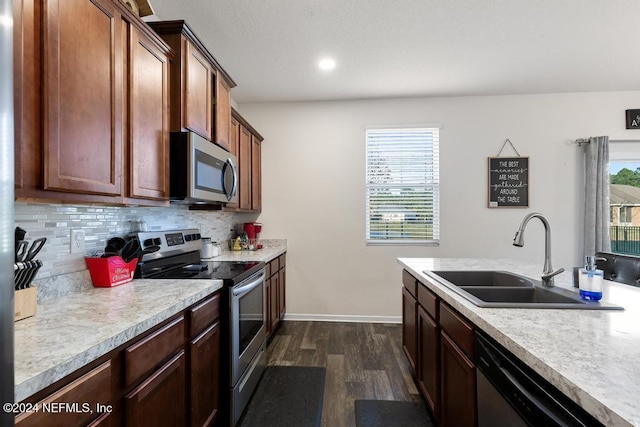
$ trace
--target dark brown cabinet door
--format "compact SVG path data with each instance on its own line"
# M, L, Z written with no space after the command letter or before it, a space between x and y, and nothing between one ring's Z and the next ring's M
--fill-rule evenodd
M439 353L440 355L439 334L439 327L427 312L420 306L418 306L418 355L419 359L418 364L418 382L421 390L436 420L439 421L440 389L439 391L440 368Z
M186 385L185 376L185 352L181 351L130 393L125 398L126 425L134 427L160 426L173 427L185 426L186 412L185 407L186 403L185 392Z
M191 404L190 413L190 426L211 426L217 417L219 407L219 392L220 346L220 323L216 322L190 342L190 400Z
M476 377L475 366L445 333L441 331L441 405L440 424L445 426L476 427Z
M283 319L286 311L286 273L285 268L280 268L278 275L278 304L279 310L278 315L281 321Z
M262 195L261 180L261 141L254 134L252 137L251 171L251 209L256 212L261 212Z
M240 131L240 124L236 119L232 117L230 121L230 127L231 125L230 134L230 139L229 152L234 155L235 155L237 160L239 158L240 146L239 147L240 139L239 135ZM226 207L232 209L239 208L239 193L235 203L227 203ZM239 163L235 166L240 168Z
M215 142L223 148L229 150L230 148L231 116L230 87L224 78L217 72L216 85L215 108Z
M159 50L148 38L132 27L130 44L131 48L130 55L130 137L129 150L130 154L129 171L130 179L129 196L139 198L169 200L169 135L168 94L169 62L165 53Z
M211 64L201 52L191 43L187 40L183 38L184 47L184 65L185 81L183 99L183 121L184 127L197 133L209 140L212 140L212 136L213 80L212 76L213 70Z
M123 99L123 22L114 5L105 0L44 0L42 46L43 52L43 93L44 189L93 194L122 195Z
M244 126L240 125L238 166L239 182L238 188L239 192L239 209L251 210L251 177L252 173L251 168L251 154L252 150L251 141L251 134Z
M403 287L402 294L402 311L403 349L414 373L416 372L417 352L417 309L418 305L417 301L409 292L405 287Z
M271 304L272 292L271 279L266 277L265 282L265 314L266 324L265 326L267 339L271 336L272 332L272 321Z
M279 281L279 275L277 272L271 276L270 285L271 290L270 301L271 331L273 332L277 327L280 319L279 314L279 294L280 288Z

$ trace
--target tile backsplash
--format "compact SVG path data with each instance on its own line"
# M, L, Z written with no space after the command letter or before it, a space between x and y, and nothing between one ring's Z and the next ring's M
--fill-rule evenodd
M190 211L187 206L175 205L168 207L119 207L92 205L43 204L15 202L15 225L27 230L26 240L32 240L41 237L47 237L47 242L37 258L43 261L44 265L38 274L38 279L86 270L84 258L104 249L106 240L115 236L125 236L131 229L131 221L144 220L147 224L149 230L168 230L180 228L198 228L203 236L211 237L215 241L223 241L232 237L238 224L255 219L255 214L240 214L217 211ZM71 230L85 230L85 253L70 254L70 238Z

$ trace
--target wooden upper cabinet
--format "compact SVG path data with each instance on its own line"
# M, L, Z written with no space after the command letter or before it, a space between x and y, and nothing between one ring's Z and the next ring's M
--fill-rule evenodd
M251 155L252 149L251 142L252 136L248 129L241 125L240 124L239 145L238 167L239 181L238 185L239 197L239 209L251 210Z
M45 0L43 11L43 117L44 161L44 189L80 193L114 195L122 195L122 164L123 130L122 122L123 94L123 52L122 21L119 13L112 3L106 0Z
M197 133L210 141L212 138L212 122L213 70L211 65L203 54L189 41L189 40L183 39L184 51L183 55L184 67L184 93L182 94L183 104L183 115L184 127Z
M230 139L230 152L237 157L238 167L238 202L233 204L227 204L225 208L240 212L261 212L262 206L262 170L261 166L262 162L262 144L263 138L235 109L231 109L232 114L230 122L231 126Z
M165 200L169 200L169 92L169 62L166 51L161 50L137 29L132 27L130 45L130 116L129 121L130 131L129 149L130 153L129 174L131 178L129 182L129 197Z
M173 49L178 55L171 67L171 131L190 130L219 145L226 150L231 150L231 111L230 92L235 83L184 21L160 21L148 23Z
M153 205L168 205L168 152L169 64L173 54L169 46L123 3L116 0L25 0L14 2L14 74L19 77L14 80L16 199L63 202Z
M230 86L226 80L222 77L221 73L217 73L216 81L215 104L215 142L222 147L229 151L231 142L230 138L231 128L231 105Z
M251 208L253 211L260 212L262 204L261 163L261 140L253 134L252 136L252 144L251 167L252 171L251 180L251 191L252 197Z
M238 158L240 150L239 145L239 141L240 125L238 121L235 117L231 117L230 124L230 141L229 152ZM225 207L229 209L237 209L239 206L239 197L237 197L235 202L231 203L227 203ZM239 167L239 164L236 164L236 167Z

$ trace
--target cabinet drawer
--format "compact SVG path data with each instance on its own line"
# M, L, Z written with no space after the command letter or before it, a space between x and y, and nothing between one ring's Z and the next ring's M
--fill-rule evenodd
M414 298L417 298L417 286L418 282L416 278L409 273L408 271L404 270L403 269L402 276L402 281L404 285L410 293Z
M440 317L439 322L441 327L459 348L466 354L469 359L474 360L474 332L473 328L468 322L464 320L447 305L441 302L440 307Z
M192 337L198 334L219 317L220 313L220 293L217 293L196 306L188 310L188 314L190 322L190 331L189 336Z
M271 261L270 260L270 265L271 275L277 274L279 269L279 260L280 259L276 258Z
M108 361L101 365L39 402L39 411L24 413L17 416L15 422L16 426L24 427L50 425L71 426L84 426L104 414L96 413L97 404L106 405L111 401L111 362ZM52 405L67 403L73 405L78 405L77 411L62 411L55 413L43 409L43 404L52 406L52 410L57 409ZM84 413L82 404L87 404L93 412Z
M438 303L437 296L423 285L418 283L417 287L418 299L419 303L424 309L434 320L438 321Z
M287 255L283 254L278 257L279 261L279 268L281 269L285 267L286 263L286 256Z
M271 276L271 266L270 262L269 262L265 264L265 277L268 278Z
M125 386L129 387L158 366L184 344L185 327L184 316L183 315L171 322L137 343L129 347L124 351L125 369Z

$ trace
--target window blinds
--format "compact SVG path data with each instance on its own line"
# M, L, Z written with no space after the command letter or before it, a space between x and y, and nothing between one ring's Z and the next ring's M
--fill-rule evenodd
M374 129L366 129L366 239L368 244L437 244L439 240L439 128L424 128Z

